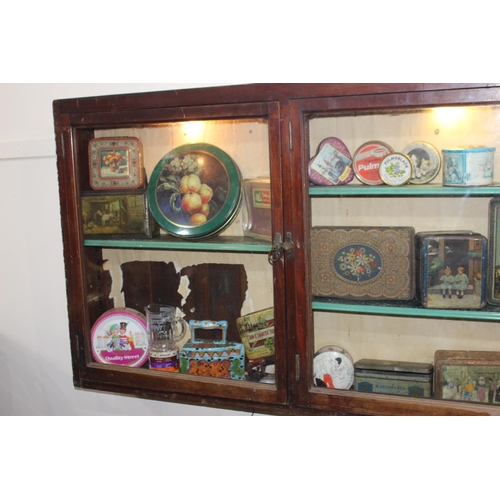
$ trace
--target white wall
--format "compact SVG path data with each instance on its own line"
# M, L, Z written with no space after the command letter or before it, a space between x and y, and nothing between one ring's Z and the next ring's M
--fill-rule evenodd
M82 415L248 415L245 413L144 400L122 396L74 389L72 379L59 206L52 110L52 101L55 99L213 85L220 84L0 84L0 257L0 416L59 415L63 416Z

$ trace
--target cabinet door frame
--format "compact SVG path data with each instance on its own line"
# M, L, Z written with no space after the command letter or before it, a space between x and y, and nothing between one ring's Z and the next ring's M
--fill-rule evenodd
M287 284L293 267L295 285L293 296L288 296L288 306L293 312L294 316L289 315L288 321L295 326L295 352L288 357L295 362L294 387L290 389L296 405L318 413L348 415L397 415L414 414L419 415L476 414L500 414L500 409L495 407L432 399L425 399L319 388L313 385L312 369L314 353L314 329L310 273L310 243L311 211L307 167L309 159L315 153L309 151L309 119L313 117L368 112L401 111L428 107L461 105L500 105L500 90L494 87L471 89L456 89L379 93L374 85L372 94L363 86L353 85L349 95L290 100L289 120L293 145L290 168L285 171L291 190L289 194L293 200L293 213L285 213L285 224L290 227L296 244L293 256L286 265ZM334 313L331 320L334 325Z

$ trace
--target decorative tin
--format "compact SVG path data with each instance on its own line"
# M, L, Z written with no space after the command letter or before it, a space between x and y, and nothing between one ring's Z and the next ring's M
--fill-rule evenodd
M240 207L242 195L241 184L241 176L238 168L229 155L214 145L200 143L181 146L166 154L157 164L151 176L148 192L149 201L152 214L160 226L174 236L192 239L212 236L224 230L235 218Z
M438 150L430 143L419 141L421 142L413 142L404 148L403 153L410 157L413 166L412 175L409 181L412 184L425 184L431 182L438 174L441 168L441 156Z
M318 351L314 356L313 365L313 376L314 386L349 390L353 384L354 378L354 367L351 355L344 349L338 346L326 346Z
M269 178L259 178L255 179L245 179L243 182L243 202L242 219L243 233L247 236L268 241L272 240L271 227L271 187Z
M159 227L150 214L146 190L130 190L132 191L84 192L81 199L83 226L83 235L95 238L151 238L159 235Z
M489 251L487 285L487 301L493 305L500 305L500 198L494 198L490 200L489 207Z
M379 174L380 163L383 158L394 151L388 144L378 141L370 141L361 145L356 151L353 157L353 169L358 180L365 184L372 185L381 185L383 182Z
M311 232L312 294L316 296L371 300L389 299L394 300L411 300L414 296L414 228L410 227L314 227Z
M309 161L308 168L308 175L311 182L318 185L335 186L349 183L354 177L354 172L352 166L352 157L346 145L338 138L331 137L325 139L319 144L316 155Z
M392 186L397 186L405 184L410 180L412 173L412 162L409 157L401 153L391 153L382 159L379 166L379 174L382 181L386 184Z
M259 311L240 317L236 321L237 327L248 358L251 360L274 355L275 354L274 335L274 308L269 308L264 310Z
M354 389L358 391L374 393L405 395L413 397L431 397L433 385L433 365L430 363L422 363L367 359L361 359L354 364Z
M423 307L430 308L457 309L482 309L486 303L487 259L487 239L478 233L467 231L441 231L439 232L420 232L416 234L416 254L417 296Z
M99 190L130 189L142 188L145 181L145 177L142 162L142 145L138 138L130 137L121 137L119 138L97 138L89 141L89 153L90 185L92 189Z
M484 186L493 184L494 178L494 158L495 148L491 147L477 147L469 146L464 148L446 149L442 149L443 159L443 185L450 186Z
M181 373L203 376L239 380L245 379L245 349L243 344L226 341L228 321L213 321L209 320L197 321L190 320L189 324L191 331L191 339L187 341L181 349L179 356Z
M140 367L148 360L148 338L146 324L146 318L136 310L128 308L115 308L101 315L92 327L91 333L92 355L97 362L123 366Z

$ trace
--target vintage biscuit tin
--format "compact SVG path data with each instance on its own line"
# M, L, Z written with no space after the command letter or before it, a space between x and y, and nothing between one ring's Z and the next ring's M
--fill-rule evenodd
M489 239L488 252L489 256L488 263L487 290L487 302L493 305L500 305L500 198L497 197L490 200L489 205Z
M337 346L326 346L316 352L313 361L313 381L315 386L320 387L325 387L333 389L342 389L346 390L352 387L354 380L354 364L351 356L344 348Z
M191 320L189 324L191 332L191 337L180 350L179 357L181 373L203 376L237 380L245 380L245 349L242 343L226 342L228 321L213 321L209 320L197 321Z
M241 317L237 318L236 322L239 334L245 349L246 354L249 360L257 359L275 355L274 332L274 307L248 314Z
M412 162L410 158L402 153L391 153L382 159L379 166L379 174L382 181L386 184L392 186L399 186L408 183L412 175Z
M448 149L442 149L443 159L443 185L448 186L483 186L492 185L494 181L494 159L495 147L471 147Z
M269 241L272 239L271 232L271 189L270 178L257 178L253 179L247 179L243 180L243 195L242 226L244 235L254 238Z
M430 363L422 363L367 359L361 359L354 364L354 389L358 391L365 392L386 394L403 395L414 397L431 397L433 385L433 365Z
M138 138L132 137L117 137L115 138L97 138L90 140L88 148L89 156L90 184L91 188L97 190L136 189L144 186L145 178L143 164L142 145Z
M354 173L360 182L370 185L381 185L383 182L379 174L380 161L386 156L394 151L390 145L380 141L370 141L361 145L356 151L353 156L353 167Z
M351 299L370 300L410 300L414 298L415 283L414 276L414 228L410 227L313 227L311 233L311 259L312 295L317 296Z
M346 184L352 181L354 177L354 172L352 166L352 157L346 145L338 138L331 137L325 139L319 144L316 155L309 161L308 168L308 176L312 183L319 185L334 186Z
M438 174L441 168L442 161L440 152L431 144L421 141L413 142L404 148L402 152L411 158L413 168L411 177L409 181L412 184L425 184L431 182Z
M416 294L423 307L443 309L482 309L486 303L487 263L488 258L487 249L487 239L481 234L469 231L441 231L439 232L420 232L416 234L416 268L417 290Z

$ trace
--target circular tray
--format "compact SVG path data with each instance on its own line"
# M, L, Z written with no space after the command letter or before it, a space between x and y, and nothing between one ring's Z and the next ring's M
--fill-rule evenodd
M135 367L140 367L145 363L148 357L148 337L145 316L133 309L127 308L114 308L101 315L92 327L91 333L92 353L95 360L101 363Z
M237 166L227 153L215 146L203 143L180 146L166 154L157 164L151 176L148 192L148 197L151 213L160 226L172 235L184 238L202 238L212 236L223 230L233 221L239 210L242 198L241 175Z

